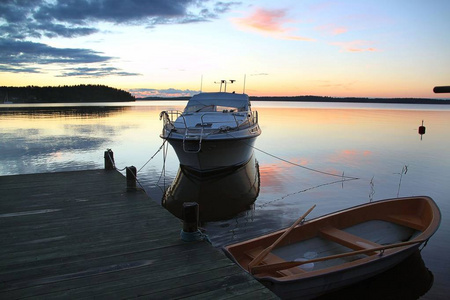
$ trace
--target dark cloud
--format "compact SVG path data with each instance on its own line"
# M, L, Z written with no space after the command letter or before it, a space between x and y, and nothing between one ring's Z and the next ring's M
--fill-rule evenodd
M54 17L38 18L40 10L46 6L47 2L43 0L26 0L16 1L2 0L0 3L0 21L3 20L5 22L0 22L0 36L5 38L20 39L24 39L29 37L36 38L41 38L42 36L53 37L57 36L68 37L74 37L91 34L98 31L92 27L80 26L77 24L72 24L65 22L55 22Z
M61 36L66 37L73 37L92 34L98 31L95 27L95 22L109 22L115 24L154 26L160 24L178 24L209 21L230 10L233 5L239 5L239 2L217 2L205 0L96 0L59 0L55 1L37 0L24 0L20 1L2 0L0 4L0 19L5 21L0 27L0 36L13 38L38 37L44 36L51 37Z
M102 77L114 75L117 76L137 76L142 74L137 73L133 73L125 72L113 67L100 67L96 68L88 67L81 67L79 68L67 69L62 72L63 73L57 77L64 77L73 76L86 78L97 77Z
M74 37L90 35L99 31L95 28L87 27L70 27L60 24L48 22L42 22L35 28L43 32L45 32L45 36L52 38L59 37L57 36L68 38L74 38Z
M40 69L35 66L38 65L61 64L80 64L105 63L114 58L89 49L75 48L55 48L42 43L38 43L27 41L10 40L0 38L0 72L21 73L41 73ZM64 72L63 76L85 76L94 77L96 73L98 76L117 75L124 76L137 75L137 74L122 72L114 68L83 68L79 68L74 70Z
M80 0L58 0L57 2L42 6L34 17L39 20L51 18L60 21L78 24L83 24L86 20L95 21L106 21L116 23L124 23L143 20L155 17L176 18L180 18L186 15L188 7L197 1L189 0L168 1L166 0L126 0L100 0L96 1Z
M42 43L38 43L27 41L21 41L4 39L0 39L0 64L6 65L19 66L23 64L40 64L63 63L93 63L104 62L112 59L112 57L101 55L102 54L88 49L66 48L55 48Z
M231 8L233 6L237 6L241 4L241 2L218 2L216 3L215 4L214 11L215 13L220 14L228 12Z
M91 35L100 31L96 26L101 22L150 27L165 24L179 24L209 21L228 11L233 6L241 3L203 0L76 0L0 0L0 72L40 72L36 65L59 64L88 64L109 62L113 58L89 49L57 48L40 43L28 41L28 39L53 38L59 37L72 38ZM88 77L113 75L126 76L133 76L138 74L125 72L111 67L89 68L74 68L63 71L62 76L77 76Z
M40 73L39 69L31 67L16 67L1 65L0 63L0 72L15 73Z

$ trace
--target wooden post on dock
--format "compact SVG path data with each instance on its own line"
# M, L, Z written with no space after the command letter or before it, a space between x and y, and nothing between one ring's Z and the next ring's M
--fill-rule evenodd
M113 151L110 149L106 149L108 150L104 152L104 160L105 170L113 170L115 169L114 156Z
M183 231L186 232L196 232L198 231L199 211L199 207L198 203L194 202L184 202L183 205L182 217L183 219Z
M128 167L126 167L126 172L127 186L127 191L136 190L136 188L137 172L136 167L132 166Z

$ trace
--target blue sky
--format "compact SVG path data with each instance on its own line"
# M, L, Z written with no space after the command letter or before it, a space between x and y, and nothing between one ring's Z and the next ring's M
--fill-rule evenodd
M131 91L137 96L158 95L189 95L200 91L218 91L220 79L233 79L237 81L229 89L243 92L245 79L245 92L251 95L304 95L382 97L408 97L449 98L448 94L432 94L433 86L450 84L450 17L450 1L440 0L423 1L413 0L383 1L320 1L316 0L290 1L243 1L173 0L169 1L129 0L74 0L70 1L48 0L3 0L0 5L0 85L26 86L31 85L46 86L51 85L102 84Z

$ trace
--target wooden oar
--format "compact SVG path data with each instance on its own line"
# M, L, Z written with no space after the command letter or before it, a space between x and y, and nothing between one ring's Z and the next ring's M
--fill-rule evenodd
M425 242L427 239L422 239L420 240L410 241L377 247L349 252L333 255L302 261L292 261L270 264L269 265L255 266L250 269L251 274L256 274L266 272L276 271L283 270L295 267L304 264L322 261L340 258L350 256L367 253L367 252L380 251L387 249L405 246L413 244Z
M276 245L284 239L295 227L297 225L314 209L316 205L313 205L309 210L292 224L290 228L289 228L271 245L258 254L248 265L248 269L250 270L255 266L259 264L272 250L272 249L276 247Z

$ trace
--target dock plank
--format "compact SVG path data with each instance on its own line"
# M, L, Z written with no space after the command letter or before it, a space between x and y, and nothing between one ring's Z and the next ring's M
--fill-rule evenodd
M180 238L181 222L141 191L127 192L125 178L117 171L92 170L68 172L4 176L0 177L0 238L2 242L0 252L0 299L20 299L30 297L39 299L96 298L114 299L143 296L154 299L185 297L225 299L232 298L243 298L277 299L275 295L228 259L222 252L205 242L185 243Z

